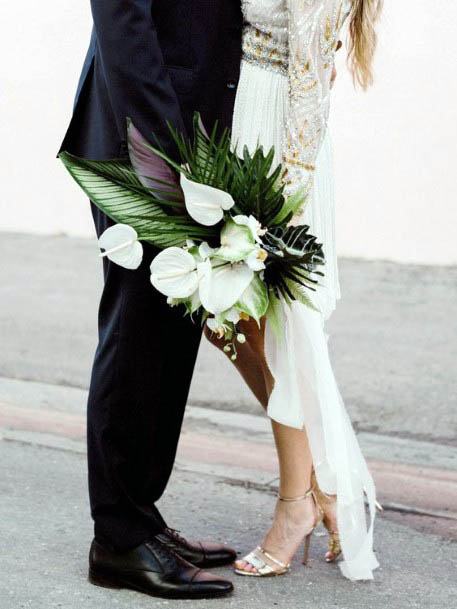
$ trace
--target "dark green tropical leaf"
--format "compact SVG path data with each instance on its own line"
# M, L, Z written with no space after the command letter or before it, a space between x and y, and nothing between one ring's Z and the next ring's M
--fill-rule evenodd
M186 239L192 234L194 238L207 239L214 235L214 231L198 226L188 216L170 215L165 214L164 208L170 208L170 202L159 199L153 195L149 189L143 186L129 164L122 161L93 161L82 159L66 153L61 153L60 158L69 172L90 199L99 209L116 222L131 225L137 232L140 239L152 243L158 247L166 247L173 245L185 243Z

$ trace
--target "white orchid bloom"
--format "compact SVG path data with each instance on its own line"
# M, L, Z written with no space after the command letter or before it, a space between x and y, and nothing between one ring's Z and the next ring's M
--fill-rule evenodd
M207 319L207 325L211 331L217 334L221 339L227 331L232 330L232 326L236 325L241 320L241 313L234 307L233 307L226 311ZM224 349L225 353L231 351L231 345L226 345Z
M183 173L179 178L184 195L186 208L190 216L197 222L206 226L213 226L222 220L224 211L231 209L235 203L230 194L219 189L203 184L197 183L188 179Z
M256 247L256 243L249 228L245 225L233 222L233 219L228 219L221 232L221 246L217 252L217 256L231 262L237 262L245 259Z
M240 320L240 312L234 307L233 307L226 312L221 316L225 319L225 320L232 323L236 325Z
M254 278L254 272L244 263L233 264L227 263L222 263L217 266L213 266L210 273L201 274L199 289L199 293L202 304L207 311L216 315L233 307Z
M143 254L143 249L142 245L138 240L138 234L131 226L124 224L117 224L104 231L98 241L100 248L106 250L99 255L102 257L107 257L113 262L127 269L133 270L138 268L142 262Z
M190 298L198 288L199 282L199 275L197 267L197 262L191 254L183 249L176 247L171 247L164 250L157 255L152 262L150 267L151 271L151 283L158 291L167 296L173 298Z
M201 307L201 303L198 291L195 291L188 300L186 304L187 307L190 313L194 313L196 311ZM198 269L197 267L197 272L199 272Z
M213 248L211 248L207 242L202 242L199 247L198 250L199 256L200 256L202 260L207 260L205 259L209 258L215 254L217 250Z
M190 297L186 298L177 298L167 297L167 304L172 308L180 305L184 305L189 313L191 314L200 308L201 302L199 296L198 291L195 291Z
M219 338L223 338L224 337L226 328L219 318L215 317L211 318L206 319L206 324L211 331L212 332L216 334Z
M267 230L263 229L259 221L253 216L238 215L233 217L233 221L237 224L247 226L250 231L252 236L257 243L262 243L261 237L266 234Z
M264 261L266 260L267 256L267 252L258 246L257 248L250 253L246 259L246 263L252 270L257 272L265 269L265 265Z

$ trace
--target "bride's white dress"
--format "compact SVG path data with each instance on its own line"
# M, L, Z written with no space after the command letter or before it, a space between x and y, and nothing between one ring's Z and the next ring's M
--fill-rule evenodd
M266 323L266 356L276 383L267 408L269 416L282 424L307 431L318 481L323 491L338 496L337 515L344 560L339 563L343 574L350 579L372 579L372 571L379 565L372 550L375 509L375 487L362 454L338 389L330 362L324 323L334 309L339 293L334 224L334 204L331 147L327 131L330 91L330 81L339 34L350 9L349 0L243 0L244 25L243 38L243 58L233 120L232 143L240 149L246 145L252 152L260 143L267 151L274 145L277 161L286 167L286 189L290 192L304 187L309 195L303 215L294 222L310 224L311 231L323 245L326 258L325 277L313 298L319 313L299 303L283 307L284 335L279 339ZM365 495L369 506L369 524L366 517Z

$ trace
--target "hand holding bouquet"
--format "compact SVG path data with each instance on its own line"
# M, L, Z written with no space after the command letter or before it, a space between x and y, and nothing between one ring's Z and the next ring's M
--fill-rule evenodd
M300 192L286 198L281 180L282 166L273 168L274 149L266 155L260 147L251 155L245 147L242 158L232 148L228 130L218 134L217 126L208 137L197 114L195 115L193 142L189 142L170 127L180 158L178 163L148 143L129 120L128 131L130 161L88 161L63 152L60 157L70 173L95 205L117 223L105 231L98 241L104 256L123 267L134 270L141 264L143 253L142 242L148 242L163 250L153 260L151 266L151 284L167 297L170 306L183 305L190 315L200 315L209 328L227 341L226 349L236 358L236 342L244 342L244 336L236 329L240 319L253 319L258 323L266 314L279 332L276 313L280 298L289 304L296 300L313 307L308 291L315 290L320 265L324 263L322 248L305 225L289 226L290 220L305 203L305 196Z

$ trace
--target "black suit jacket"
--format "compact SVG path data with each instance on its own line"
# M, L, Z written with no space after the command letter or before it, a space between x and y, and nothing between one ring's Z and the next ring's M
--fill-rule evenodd
M78 156L101 160L127 156L126 117L130 117L145 137L153 141L153 133L168 153L174 154L173 145L166 125L167 120L184 132L190 130L193 113L198 109L208 127L218 119L225 127L230 125L240 67L242 14L239 0L91 0L94 27L89 48L78 87L73 116L61 148Z

